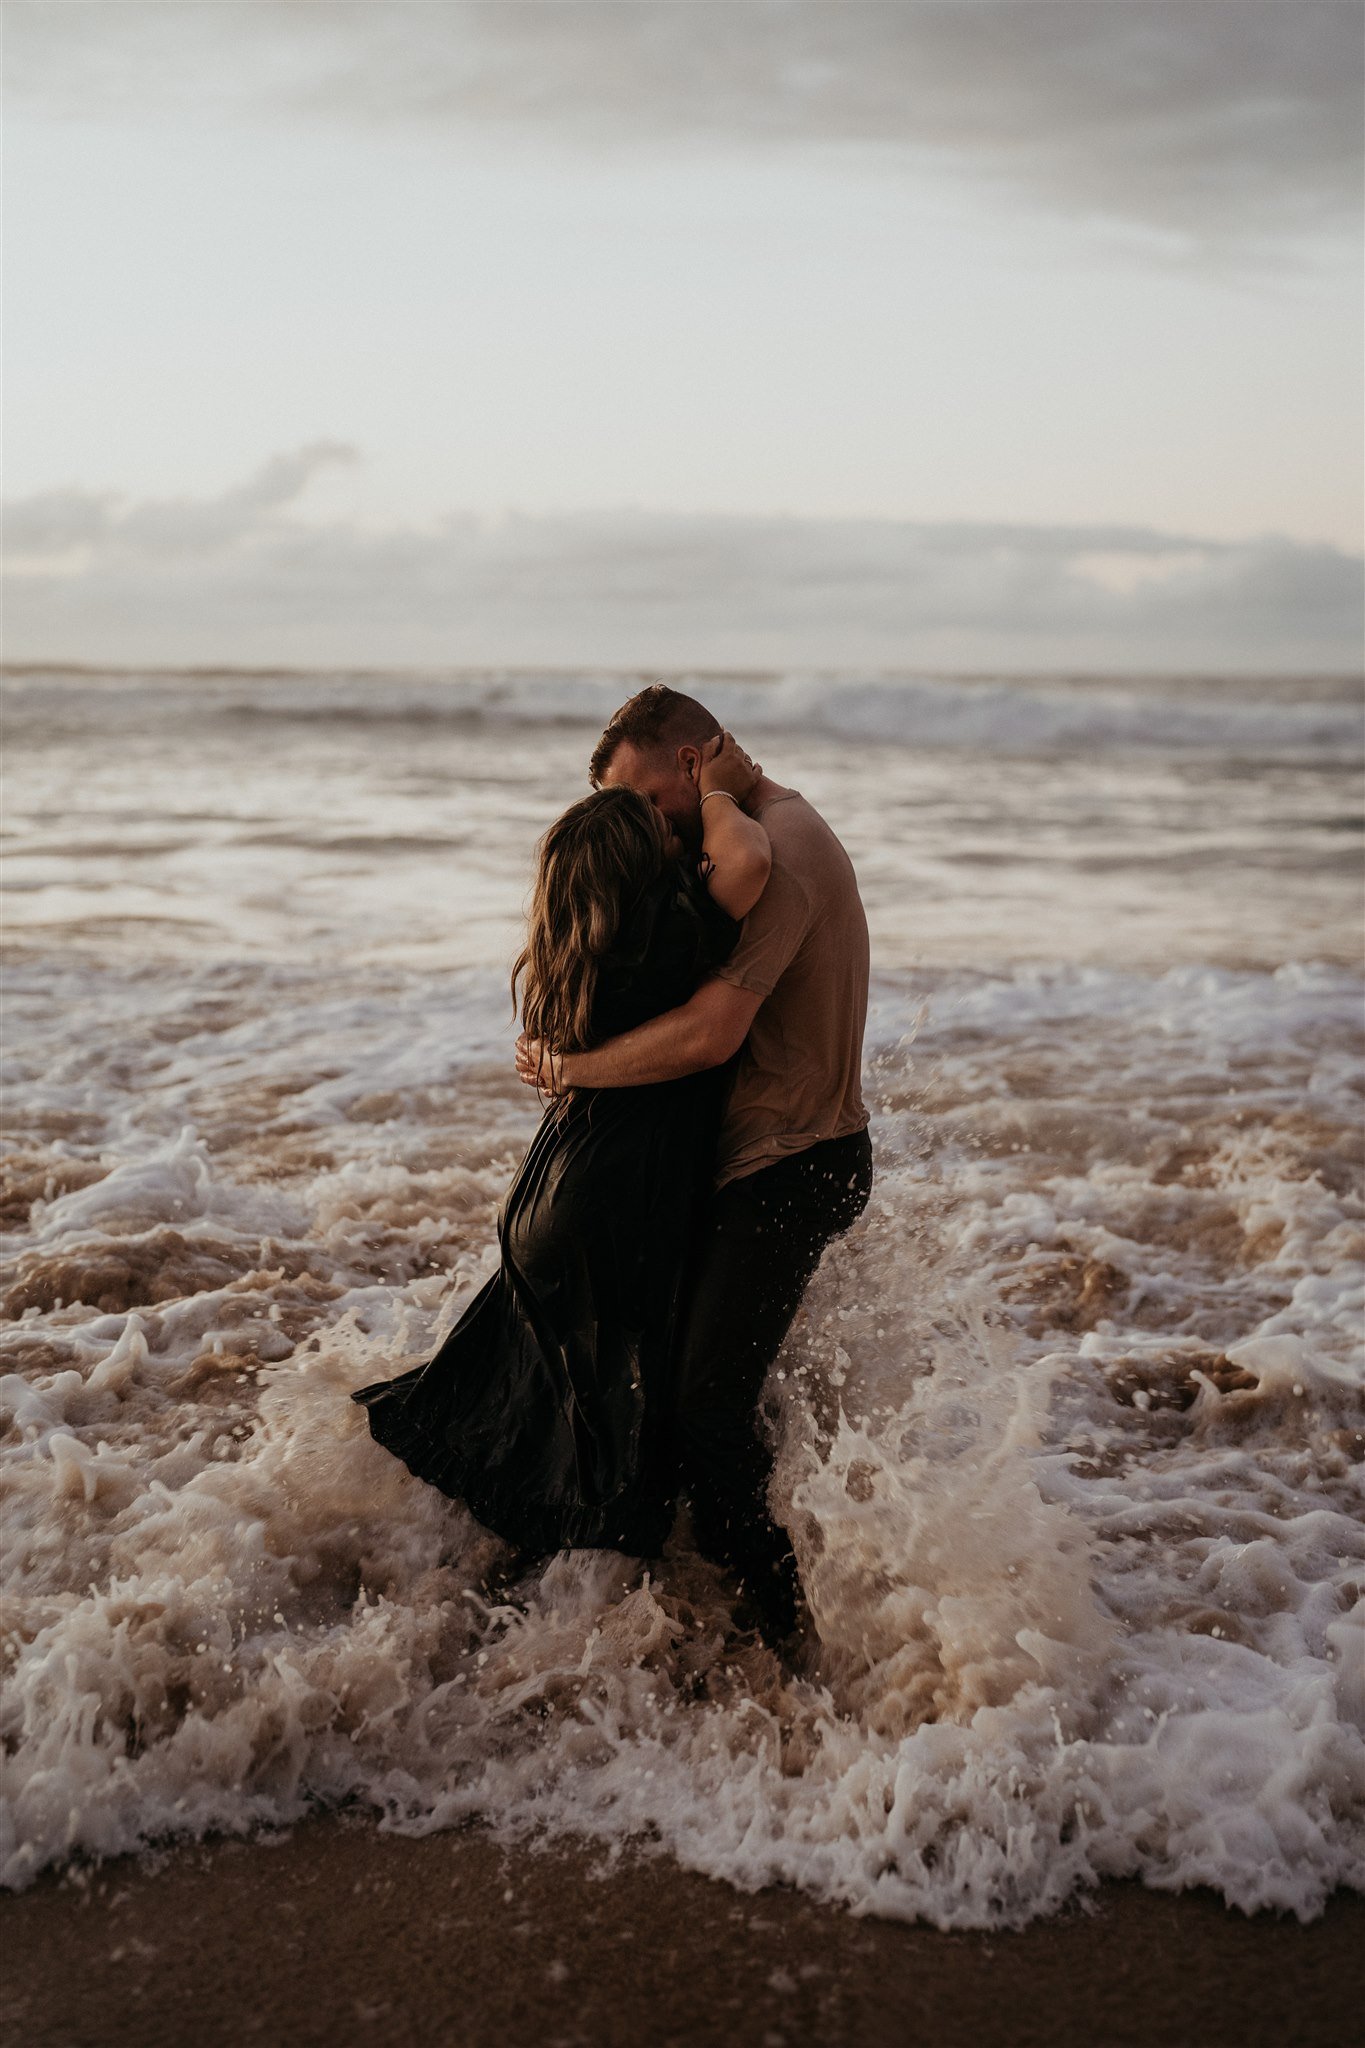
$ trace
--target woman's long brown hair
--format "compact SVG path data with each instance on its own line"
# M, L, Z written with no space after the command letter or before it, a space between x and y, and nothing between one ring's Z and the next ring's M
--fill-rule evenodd
M514 1006L519 1002L524 1033L558 1054L590 1048L591 1016L600 963L640 895L661 872L665 861L665 831L651 801L627 788L615 787L592 792L568 808L542 838L524 946L513 967L511 981Z

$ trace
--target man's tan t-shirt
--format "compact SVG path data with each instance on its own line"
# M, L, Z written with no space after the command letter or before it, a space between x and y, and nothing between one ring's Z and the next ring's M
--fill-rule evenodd
M716 1185L742 1177L820 1141L855 1133L869 1122L859 1084L870 972L868 929L852 864L833 831L799 792L783 791L757 811L772 844L772 869L763 894L748 915L733 954L717 971L719 979L763 997L734 1076L720 1134Z

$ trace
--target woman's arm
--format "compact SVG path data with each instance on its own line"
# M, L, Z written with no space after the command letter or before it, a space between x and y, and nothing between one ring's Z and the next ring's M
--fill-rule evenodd
M712 899L732 918L742 919L762 895L771 870L771 847L767 833L757 820L746 815L740 807L760 777L750 758L727 731L706 746L698 774L702 803L704 879Z

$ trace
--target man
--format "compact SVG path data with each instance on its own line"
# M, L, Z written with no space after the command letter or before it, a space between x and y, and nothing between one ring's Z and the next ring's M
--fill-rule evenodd
M796 1625L799 1592L790 1541L766 1507L772 1459L759 1431L757 1407L762 1385L828 1241L848 1228L866 1205L871 1185L871 1151L859 1081L870 969L867 926L852 865L833 832L801 795L751 767L739 777L736 800L765 826L772 848L771 876L728 961L683 1005L589 1051L555 1060L557 1086L618 1087L661 1082L725 1063L739 1053L720 1134L715 1195L704 1226L677 1365L675 1430L681 1484L691 1497L697 1547L735 1574L769 1635L785 1635ZM625 785L651 798L688 853L700 853L703 802L732 799L699 791L699 768L722 727L697 700L657 684L628 700L607 725L589 764L594 787ZM543 1079L541 1048L522 1042L517 1067L524 1080Z

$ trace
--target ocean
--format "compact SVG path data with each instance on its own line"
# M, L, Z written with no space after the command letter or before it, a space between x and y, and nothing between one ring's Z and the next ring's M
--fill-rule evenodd
M824 1263L769 1383L764 1411L816 1630L795 1673L738 1632L725 1586L679 1534L661 1562L574 1552L514 1581L496 1539L373 1445L348 1391L428 1357L494 1262L494 1212L539 1113L512 1073L508 980L538 832L585 786L586 755L606 714L643 679L616 675L110 674L27 671L7 679L4 1421L4 1883L136 1848L351 1809L408 1834L480 1821L506 1840L572 1835L614 1857L629 1842L746 1889L781 1882L859 1912L957 1927L1018 1926L1111 1876L1314 1916L1334 1886L1365 1886L1365 1242L1360 691L1321 680L687 677L771 772L816 802L850 848L868 905L875 971L865 1070L878 1174L868 1213Z

